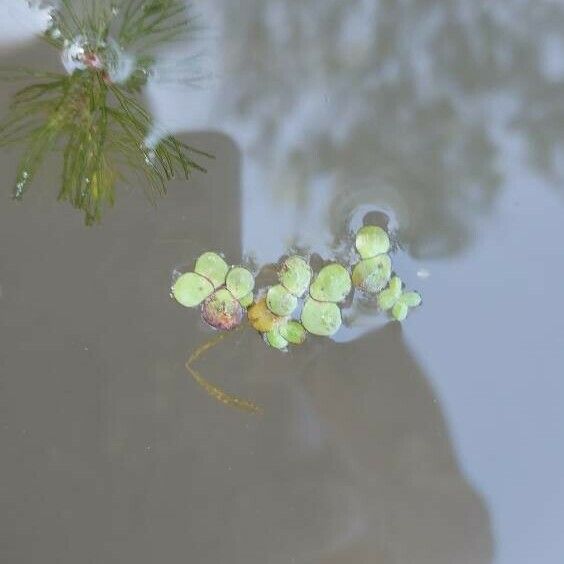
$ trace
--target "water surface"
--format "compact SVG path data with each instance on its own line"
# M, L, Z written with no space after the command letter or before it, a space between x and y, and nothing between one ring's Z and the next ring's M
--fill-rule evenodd
M18 149L3 150L0 216L0 372L3 404L2 559L11 563L199 563L560 564L563 555L564 297L559 291L564 270L562 160L564 121L564 10L557 2L471 2L467 0L386 2L209 0L198 4L209 30L184 50L204 49L210 73L196 89L167 79L153 84L146 95L159 124L182 132L183 139L216 155L207 174L171 184L168 196L152 209L139 190L122 188L100 227L84 228L81 215L55 201L59 168L52 161L20 205L9 201ZM375 212L387 213L400 245L394 257L398 273L424 296L424 305L401 326L360 314L332 341L314 340L287 355L268 349L251 330L233 336L198 365L209 379L262 405L266 414L255 418L215 403L191 380L183 365L190 353L212 335L195 312L181 309L167 296L171 269L190 263L202 250L221 250L235 263L251 258L263 266L294 247L326 257L346 255L351 229ZM57 56L33 42L19 48L2 46L2 62L58 66ZM5 112L13 85L3 85L0 103Z

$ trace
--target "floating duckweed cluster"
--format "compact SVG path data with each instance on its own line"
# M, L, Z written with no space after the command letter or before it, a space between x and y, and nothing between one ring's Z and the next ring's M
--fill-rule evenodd
M378 226L368 225L361 228L356 235L355 245L360 259L352 268L352 275L345 266L335 262L325 265L315 276L307 260L297 255L287 257L278 268L278 283L254 295L255 279L251 271L241 266L230 267L218 253L206 252L196 260L194 271L183 274L175 282L171 291L173 297L184 307L201 307L202 319L216 330L228 331L242 324L246 312L250 326L263 335L266 343L276 349L287 349L289 345L301 345L309 334L322 337L334 336L342 325L341 306L350 298L352 290L356 289L375 301L381 311L387 312L394 320L403 321L411 308L421 305L421 297L417 292L405 291L401 279L393 273L389 252L391 247L388 233Z
M202 311L202 318L210 325L219 330L230 330L240 325L244 317L244 309L253 303L253 291L255 283L254 277L250 271L240 266L230 268L225 261L218 253L206 252L199 257L195 264L194 271L183 274L176 280L171 290L172 296L182 305L186 307L196 307L201 305Z

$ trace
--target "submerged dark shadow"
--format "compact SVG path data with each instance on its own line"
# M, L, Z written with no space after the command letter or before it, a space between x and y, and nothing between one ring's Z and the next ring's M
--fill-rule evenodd
M152 210L137 192L120 191L115 209L108 211L101 227L84 228L80 215L50 199L30 199L17 206L0 207L0 238L11 243L0 250L2 373L7 425L2 428L9 520L5 527L7 560L25 564L40 554L44 563L72 564L86 555L94 561L144 564L189 557L202 564L297 561L342 564L413 562L489 562L492 546L486 510L457 469L444 420L421 371L402 342L400 327L392 326L345 346L319 340L289 356L268 349L253 331L226 343L198 366L205 375L217 383L264 406L265 416L258 418L235 412L211 400L191 379L183 365L190 353L208 338L195 312L180 309L167 298L171 268L189 264L204 249L222 250L234 262L240 261L239 152L232 141L221 135L196 134L186 139L217 155L207 176L197 176L190 184L172 183L169 195ZM48 167L44 172L52 181L56 170Z
M449 564L453 563L487 564L493 561L494 544L488 512L484 502L468 483L458 466L446 423L437 400L423 370L405 343L400 323L390 323L381 329L352 342L344 344L326 344L304 372L304 384L312 409L318 413L334 441L354 471L363 494L363 504L367 517L366 529L348 544L337 549L322 562L359 564L378 563Z
M207 245L223 249L235 257L239 250L238 191L238 153L232 143L222 135L194 134L185 138L216 154L221 160L221 171L213 161L207 176L196 174L190 183L172 182L167 196L153 208L146 200L141 186L132 190L119 185L116 207L107 211L100 226L85 228L81 214L55 200L56 190L46 190L45 182L56 188L60 172L55 162L48 162L22 203L16 204L9 200L9 186L6 181L0 209L0 311L0 375L2 382L4 423L1 432L5 460L1 494L6 503L1 560L23 564L40 558L44 563L70 563L86 559L93 562L133 562L139 541L129 545L123 538L134 537L139 524L151 518L143 499L159 465L148 448L168 426L187 442L182 426L172 413L158 411L159 391L155 374L158 359L166 357L179 382L189 382L182 365L200 330L196 317L179 315L169 298L170 274L175 265L188 264ZM13 155L1 151L0 163L7 176L14 168Z

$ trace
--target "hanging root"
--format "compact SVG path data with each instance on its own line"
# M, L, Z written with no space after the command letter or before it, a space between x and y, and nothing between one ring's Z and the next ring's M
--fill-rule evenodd
M226 337L228 333L222 333L215 338L201 345L190 357L186 363L186 367L188 371L199 385L214 399L228 406L250 413L260 414L264 411L255 404L246 400L240 399L231 395L207 381L197 370L192 367L192 364L198 360L205 352L219 344Z

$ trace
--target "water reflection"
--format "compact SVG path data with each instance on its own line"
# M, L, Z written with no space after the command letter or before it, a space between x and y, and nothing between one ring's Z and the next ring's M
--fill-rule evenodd
M398 327L388 326L347 344L326 343L288 357L267 350L254 335L208 360L206 373L228 387L256 398L270 415L250 423L213 404L186 377L182 365L189 351L206 338L193 317L179 315L158 288L167 287L170 265L190 261L203 247L212 246L238 256L238 207L242 207L245 252L255 254L259 264L276 259L293 243L326 255L340 250L353 223L374 207L386 211L401 230L400 239L414 256L444 255L461 250L471 240L474 221L489 208L502 187L509 149L516 147L545 178L557 179L561 146L562 76L559 64L562 9L547 2L378 2L206 1L219 51L216 90L152 90L156 115L176 129L195 125L226 130L236 141L197 141L217 154L223 173L187 186L175 186L156 212L146 213L137 193L125 198L100 230L86 231L39 190L23 207L0 206L2 240L18 240L2 248L3 368L9 391L7 469L11 484L11 561L80 561L86 553L97 561L150 563L189 556L202 563L233 562L449 562L490 563L494 548L485 504L468 485L454 459L446 425L424 371L413 358ZM241 151L245 202L238 202L237 146ZM517 468L499 465L498 489ZM546 435L530 426L530 444ZM502 379L498 399L506 398L509 382ZM499 403L486 424L498 425ZM490 452L496 454L509 437L504 434ZM477 414L468 406L466 420L473 424ZM43 272L41 292L36 285L37 267ZM480 459L488 458L476 440ZM506 504L514 514L523 508ZM37 507L46 498L49 510Z
M290 241L320 245L321 233L341 228L342 218L359 205L368 203L395 211L399 218L402 244L417 257L445 255L462 250L472 237L476 219L491 209L505 177L508 146L523 142L521 158L544 175L558 174L563 140L561 135L564 110L564 70L559 62L564 52L564 10L555 2L476 2L465 0L432 1L312 0L301 1L249 0L235 3L224 0L207 0L197 4L211 28L206 48L216 75L215 86L185 93L180 104L174 88L153 84L150 95L157 117L171 128L200 125L228 131L244 153L245 247L272 261Z
M391 324L352 343L324 348L308 366L303 384L312 407L344 458L348 461L362 492L362 507L365 512L364 530L348 543L344 543L324 562L339 563L362 563L366 562L430 564L461 562L484 564L492 563L494 546L487 510L481 498L472 489L461 474L453 454L448 431L425 373L406 345L400 324Z
M78 561L85 552L96 562L134 562L141 564L190 558L200 563L313 562L449 563L456 561L489 564L492 550L487 512L456 466L446 427L422 370L414 362L397 325L345 345L313 340L306 347L286 355L268 349L255 332L247 332L200 362L202 373L225 388L256 400L266 410L263 418L250 418L211 400L190 379L183 366L188 354L208 338L195 312L181 310L168 298L169 268L176 262L189 263L204 247L220 248L236 260L240 255L240 218L237 213L240 153L232 142L221 135L199 135L190 139L219 157L206 176L194 180L191 190L177 183L155 211L148 212L138 193L125 194L100 229L85 229L77 217L40 192L23 206L0 206L0 236L15 243L2 249L2 370L11 399L3 432L13 520L7 527L9 561L30 561L39 553L45 563ZM13 163L1 153L7 171ZM28 529L24 543L17 531ZM43 274L38 288L37 269Z
M262 262L273 261L294 244L328 256L342 248L352 228L348 220L374 208L386 211L400 228L399 239L410 255L421 258L453 255L470 246L485 215L495 211L501 190L513 190L516 179L537 176L547 181L529 185L526 189L561 188L564 117L564 10L558 2L526 0L477 2L469 0L340 1L212 0L199 3L216 36L209 49L217 64L217 88L189 94L179 106L164 88L154 100L156 112L165 122L204 125L227 131L243 150L244 248ZM482 438L473 434L470 410L464 424L466 444L474 454L474 476L496 493L503 480L492 478L490 465L480 465ZM478 320L467 333L469 339L507 341L507 352L517 336L502 322L494 338ZM496 508L498 520L505 509L501 547L517 546L511 514L516 507L504 499ZM434 375L449 391L459 385L452 378L460 361L458 355L444 374ZM363 322L362 311L352 313L351 326L373 331L373 322ZM371 340L377 344L380 332L345 345L353 348ZM450 313L443 317L454 335L459 327ZM486 288L465 309L480 308ZM446 309L457 307L455 298L441 296ZM497 409L490 405L489 425L496 426ZM470 361L468 365L489 375L488 367ZM484 262L489 270L503 262L503 252L495 262ZM450 413L461 411L463 400L459 402L450 406ZM461 372L459 377L473 380L471 369ZM401 256L399 271L407 271L406 257ZM449 293L447 281L437 294ZM480 262L466 272L473 277ZM472 284L462 285L468 292L477 290ZM434 349L444 357L444 348L439 344ZM361 354L372 355L367 343ZM513 363L514 373L519 373L519 362ZM512 384L499 380L500 388ZM431 337L424 352L429 355Z

